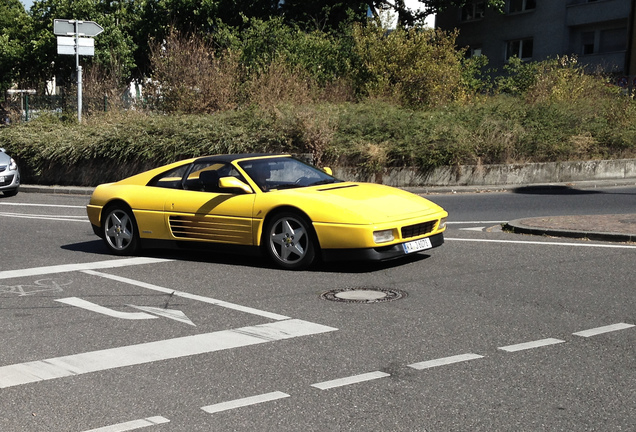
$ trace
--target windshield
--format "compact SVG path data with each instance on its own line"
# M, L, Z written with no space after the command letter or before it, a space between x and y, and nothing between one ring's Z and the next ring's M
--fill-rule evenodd
M239 162L239 164L258 186L263 191L268 191L303 187L340 182L342 181L331 176L319 169L293 158L287 157L253 160Z

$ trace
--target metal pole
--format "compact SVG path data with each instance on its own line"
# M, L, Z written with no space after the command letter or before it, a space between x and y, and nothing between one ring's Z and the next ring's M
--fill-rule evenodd
M77 81L77 101L78 119L78 123L81 123L82 115L82 68L79 63L79 26L80 22L77 20L74 21L75 27L75 49L76 59Z

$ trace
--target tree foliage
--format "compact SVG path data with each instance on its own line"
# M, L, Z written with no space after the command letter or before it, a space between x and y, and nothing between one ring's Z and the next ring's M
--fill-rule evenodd
M25 44L26 36L31 26L31 21L23 6L19 0L4 0L0 4L0 92L3 93L20 79L22 61L25 57L25 53L26 49Z
M268 22L272 19L279 19L278 23L290 27L285 37L296 37L302 32L312 33L314 42L322 42L315 56L322 55L325 47L323 34L345 36L354 22L365 23L369 12L389 10L398 16L398 26L407 28L420 26L427 16L440 10L465 4L467 0L418 0L421 7L416 10L407 8L405 0L322 0L309 2L304 0L43 0L35 0L30 10L26 12L18 0L4 0L0 6L0 84L6 88L10 83L18 83L23 87L43 89L45 82L55 75L62 86L73 82L75 67L73 56L59 56L56 51L56 40L53 31L53 19L70 19L93 20L106 30L95 39L96 57L81 57L83 66L97 65L103 69L113 70L114 64L121 75L120 81L141 80L151 74L151 45L166 39L171 30L213 38L221 31L231 28L237 32L252 31L258 21ZM273 48L261 48L268 44L280 45L269 33L264 35L259 53ZM488 0L489 6L500 7L504 0ZM328 74L334 74L333 65L326 68ZM304 55L290 52L291 57Z
M354 30L355 50L362 62L362 66L359 70L358 83L365 94L372 97L395 99L401 104L414 107L440 105L464 98L464 88L462 84L462 52L455 49L455 41L457 34L415 27L408 30L399 28L387 34L383 27L371 25L363 26L357 25Z

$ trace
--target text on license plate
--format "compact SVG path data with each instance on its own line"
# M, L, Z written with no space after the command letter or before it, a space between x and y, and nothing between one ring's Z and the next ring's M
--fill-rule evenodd
M431 242L429 238L421 239L404 243L403 244L404 251L406 254L420 251L432 248Z

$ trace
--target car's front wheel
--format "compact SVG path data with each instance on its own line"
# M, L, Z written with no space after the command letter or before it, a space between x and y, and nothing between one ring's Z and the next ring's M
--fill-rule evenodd
M284 212L276 215L268 222L264 232L264 245L268 255L276 265L285 269L294 270L302 269L306 268L312 264L315 258L317 245L314 239L313 230L310 223L302 216L291 212Z
M118 204L107 208L104 214L104 218L102 224L102 232L104 240L111 252L118 255L133 255L139 248L139 238L135 219L131 209L121 204Z

